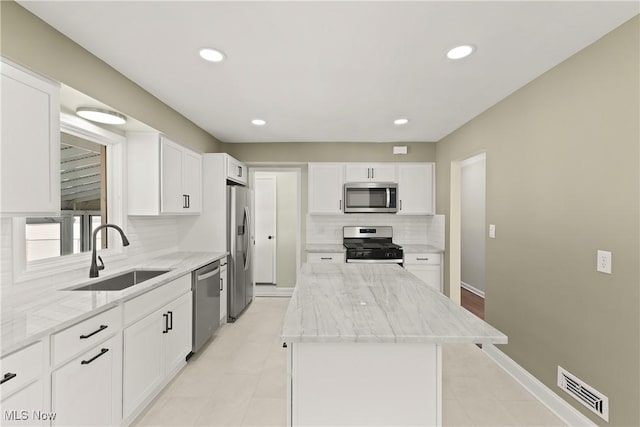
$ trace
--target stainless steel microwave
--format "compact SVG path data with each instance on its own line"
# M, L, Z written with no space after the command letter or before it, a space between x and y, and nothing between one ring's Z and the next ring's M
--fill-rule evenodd
M359 182L357 183L344 183L344 213L397 213L397 183L389 183Z

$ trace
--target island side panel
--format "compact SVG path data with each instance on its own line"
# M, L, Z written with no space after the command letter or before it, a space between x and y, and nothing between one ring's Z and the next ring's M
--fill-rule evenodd
M289 426L346 426L441 425L442 388L441 373L441 345L419 343L289 343L290 362L288 366L290 377L288 394Z

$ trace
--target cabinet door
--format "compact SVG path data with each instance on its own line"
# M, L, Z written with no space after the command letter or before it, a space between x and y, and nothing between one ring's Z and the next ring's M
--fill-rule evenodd
M0 63L2 92L0 114L1 131L0 160L0 210L3 214L60 215L60 162L59 87L53 83L44 80L2 61Z
M183 176L183 148L179 145L163 137L161 149L161 213L183 213L186 202L182 184Z
M220 310L221 324L226 323L227 313L227 283L228 279L227 272L227 265L221 267L220 274L221 285L220 298L220 304L221 302Z
M431 163L423 163L419 164L402 164L398 165L398 181L399 215L431 215L435 214L434 186L434 165Z
M366 182L370 180L371 176L371 168L369 164L364 164L354 163L345 165L345 182Z
M183 164L184 168L183 173L183 193L188 196L187 203L187 208L182 210L191 213L200 213L202 208L202 157L201 155L190 150L184 149Z
M308 208L309 214L341 214L343 211L343 203L342 196L344 179L344 168L342 164L334 164L313 163L309 164L308 179Z
M135 323L124 330L123 391L123 413L125 419L146 399L153 390L161 384L164 379L164 359L163 344L164 336L163 332L165 324L163 316L164 311L160 309Z
M243 184L247 184L247 179L248 171L245 165L236 159L228 155L227 160L227 178L233 181Z
M440 265L406 265L406 269L428 285L441 292L442 292L441 269Z
M52 411L57 414L53 425L66 426L93 426L118 425L120 420L115 414L114 405L119 404L121 372L118 372L119 363L118 359L122 354L119 342L120 335L117 335L90 350L52 373Z
M376 182L396 182L396 166L393 164L371 164L371 181Z
M178 368L186 363L186 357L192 349L192 293L188 292L175 301L162 308L162 312L168 314L169 324L169 331L164 335L165 343L165 375L171 374Z
M43 416L39 417L34 417L34 413L43 414L49 414L48 408L43 403L44 388L42 379L35 382L1 402L2 412L2 426L42 426L49 425L48 417Z

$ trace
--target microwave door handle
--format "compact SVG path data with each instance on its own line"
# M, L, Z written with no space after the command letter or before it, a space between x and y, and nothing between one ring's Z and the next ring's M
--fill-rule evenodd
M389 208L390 206L390 188L386 188L386 208Z

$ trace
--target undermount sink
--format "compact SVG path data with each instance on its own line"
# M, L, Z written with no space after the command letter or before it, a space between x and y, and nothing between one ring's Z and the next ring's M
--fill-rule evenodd
M112 277L86 285L70 289L67 290L82 291L118 291L122 290L171 271L170 269L152 270L144 270L140 269L131 271Z

